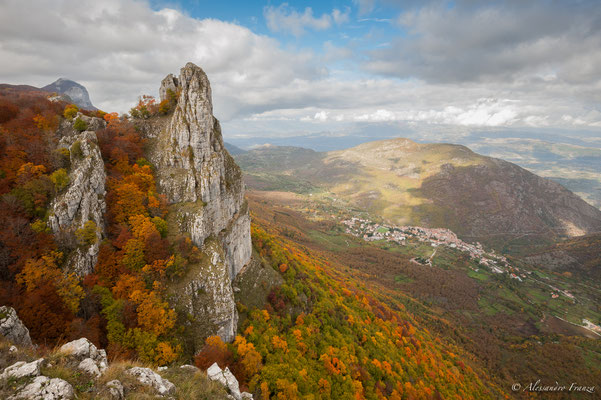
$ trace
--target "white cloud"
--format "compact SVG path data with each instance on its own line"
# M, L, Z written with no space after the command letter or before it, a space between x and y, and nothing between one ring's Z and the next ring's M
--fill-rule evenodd
M324 111L319 111L321 112L316 113L314 117L314 119L318 121L322 121L322 122L327 120L328 118L328 112Z
M394 121L398 119L397 115L390 111L383 109L379 109L372 113L355 116L355 121L368 122L383 122Z
M4 0L0 6L0 82L27 84L42 86L62 77L73 79L88 87L94 104L107 111L127 111L141 94L156 94L161 80L167 73L175 73L190 60L206 70L212 85L216 115L223 121L225 135L242 135L251 132L269 132L274 135L309 132L313 129L335 129L357 123L403 122L429 125L541 127L600 127L601 123L598 105L601 101L601 81L584 79L592 69L586 65L579 66L581 84L554 77L552 69L533 77L519 75L514 81L466 82L442 83L411 78L403 80L356 72L358 54L351 48L338 47L325 42L326 57L292 47L286 49L274 38L257 34L242 26L213 19L195 19L169 7L155 11L145 2L137 0L106 0L101 2L88 0ZM337 20L343 24L350 10L335 14L325 14L331 26ZM329 70L328 65L334 65L345 70Z
M497 2L447 1L434 2L402 13L396 21L408 34L396 38L390 48L373 52L365 67L370 71L400 77L418 77L430 82L488 82L493 81L516 82L525 77L542 77L546 81L562 80L574 84L583 84L601 79L601 28L598 1L583 1L572 3L537 1L526 2L502 1Z
M131 0L108 0L100 2L73 0L64 0L58 3L47 1L45 7L34 1L9 0L0 7L0 80L41 86L53 81L58 77L66 77L80 82L88 88L96 105L107 110L126 111L141 93L156 93L161 80L168 72L178 73L180 67L189 61L195 62L209 74L217 102L215 109L219 116L228 119L240 114L260 111L279 101L276 93L266 93L275 87L293 86L296 80L318 79L326 72L308 51L289 52L282 49L276 40L256 34L243 26L212 19L197 20L172 9L153 11L147 3Z
M290 7L286 2L277 7L270 6L264 7L264 16L266 20L268 28L273 32L291 33L295 36L300 36L304 34L308 28L316 31L329 29L333 24L340 25L349 21L350 15L350 8L347 7L344 12L338 9L334 9L331 14L323 14L319 17L314 17L312 7L306 7L302 14Z
M341 25L350 21L350 11L351 11L349 7L346 7L345 11L343 12L335 8L332 12L332 17L336 25Z

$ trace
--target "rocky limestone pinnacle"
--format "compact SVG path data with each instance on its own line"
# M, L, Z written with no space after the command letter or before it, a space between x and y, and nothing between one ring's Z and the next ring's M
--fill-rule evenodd
M64 121L65 126L63 130L70 133L62 136L59 142L59 148L68 149L70 156L69 183L51 202L48 224L54 233L60 237L70 234L72 235L91 221L96 229L96 241L79 246L69 253L66 261L67 273L72 272L82 277L92 272L97 261L100 244L104 235L104 214L106 210L105 189L106 173L96 134L93 130L76 133L72 128L73 121ZM90 129L98 129L104 127L104 122L101 118L88 117L78 112L77 117L85 121Z
M167 121L158 121L152 129L155 133L150 135L153 143L150 147L149 157L156 166L158 187L171 203L169 217L171 226L177 226L180 233L189 235L194 244L210 253L209 259L220 259L217 263L195 269L194 276L186 277L188 287L175 294L178 304L184 307L196 303L188 289L199 286L209 298L221 298L216 307L189 307L189 312L199 319L210 322L214 329L224 340L232 340L235 334L237 318L231 283L240 270L251 260L250 218L244 195L244 188L241 171L224 147L219 121L213 116L212 94L208 77L201 68L189 62L181 70L178 79L170 74L162 81L160 90L161 100L167 99L169 90L178 95L172 117ZM208 246L206 242L209 237L216 239ZM224 255L219 257L210 256L220 253ZM219 249L214 248L217 242Z

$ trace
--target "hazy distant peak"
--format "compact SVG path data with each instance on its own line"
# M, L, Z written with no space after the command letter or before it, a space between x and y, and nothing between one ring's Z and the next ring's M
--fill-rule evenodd
M68 96L77 106L84 109L93 110L97 109L91 102L87 89L82 85L74 81L64 78L59 78L54 82L41 88L43 91L54 92Z

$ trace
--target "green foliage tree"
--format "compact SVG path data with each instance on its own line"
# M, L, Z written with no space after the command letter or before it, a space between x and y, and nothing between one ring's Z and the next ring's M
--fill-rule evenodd
M70 150L70 154L74 156L76 158L82 158L83 156L83 151L81 147L81 142L78 140L71 145Z
M88 126L87 122L86 122L80 118L77 118L74 123L73 126L74 129L80 132L85 131L88 127Z
M70 178L66 170L67 169L61 168L52 173L50 176L50 179L54 185L57 191L61 191L62 190L68 186L70 182Z
M98 229L97 225L94 221L90 220L84 224L84 226L76 231L76 236L79 243L83 246L90 246L95 244L98 239L97 235Z
M65 107L63 114L64 117L68 119L73 119L77 114L79 110L79 108L74 104L70 104Z

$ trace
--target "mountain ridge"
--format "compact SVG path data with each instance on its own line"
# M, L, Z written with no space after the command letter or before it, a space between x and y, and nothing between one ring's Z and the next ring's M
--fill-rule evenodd
M58 78L57 80L39 89L41 90L68 96L74 104L83 109L94 111L97 109L92 103L87 89L82 85L74 81L64 78Z
M514 164L475 153L463 145L445 144L422 144L406 139L391 139L366 143L349 149L323 153L291 147L275 147L253 150L235 157L247 175L247 183L251 186L271 175L276 178L311 184L318 190L326 190L395 223L449 228L466 238L488 242L498 248L511 247L515 238L526 235L534 241L550 242L561 236L573 237L601 230L601 212L555 182L537 176ZM296 163L288 161L296 157L305 161Z

